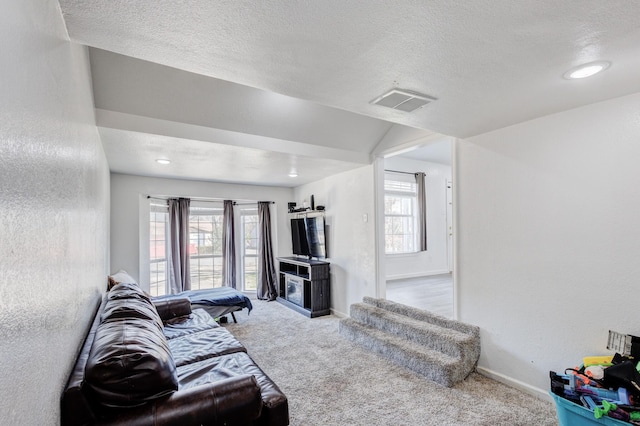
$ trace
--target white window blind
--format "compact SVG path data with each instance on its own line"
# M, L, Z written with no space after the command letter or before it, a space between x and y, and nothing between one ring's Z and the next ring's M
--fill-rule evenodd
M385 253L389 254L412 253L417 251L417 186L414 174L403 173L385 172Z

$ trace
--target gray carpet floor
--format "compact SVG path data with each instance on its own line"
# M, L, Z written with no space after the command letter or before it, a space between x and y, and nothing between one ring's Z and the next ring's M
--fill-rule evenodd
M291 425L524 425L558 425L554 405L475 373L452 388L441 386L413 372L364 349L338 335L338 319L334 315L309 319L276 302L254 301L254 309L248 317L245 311L236 314L239 323L224 326L246 346L249 354L288 396Z

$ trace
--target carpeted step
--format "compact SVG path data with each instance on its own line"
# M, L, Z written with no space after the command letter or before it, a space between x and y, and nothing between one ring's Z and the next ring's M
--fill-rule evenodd
M471 370L477 361L479 353L479 342L476 337L459 331L437 325L390 311L365 303L351 304L350 313L351 318L361 323L426 347L460 359L462 363L468 365Z
M350 311L351 317L341 320L339 329L341 334L353 341L387 357L445 386L451 386L466 377L474 370L480 355L480 335L478 327L452 320L421 310L390 301L365 297L362 303L352 304Z
M431 380L444 386L450 387L464 378L470 373L460 366L461 360L428 348L424 346L393 335L357 321L349 317L340 321L339 326L340 334L348 338L354 342L422 375Z
M478 337L480 336L480 332L479 327L443 317L427 311L398 303L384 299L378 299L370 297L364 297L362 302L370 305L396 313L446 328L459 331L463 333Z

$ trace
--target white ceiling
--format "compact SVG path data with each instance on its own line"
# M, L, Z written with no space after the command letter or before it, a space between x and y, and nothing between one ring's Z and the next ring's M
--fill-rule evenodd
M363 165L363 157L379 150L380 144L403 145L409 140L389 140L389 134L410 134L419 140L435 133L460 137L467 137L574 107L640 91L640 2L617 0L547 0L525 1L501 0L454 1L449 0L376 2L368 0L277 1L145 0L59 0L71 40L143 61L99 51L92 52L96 105L105 122L98 121L112 168L119 162L111 153L119 143L107 129L140 133L128 138L133 150L128 155L144 154L152 142L142 140L155 134L175 138L169 145L185 140L227 145L231 140L239 152L224 154L231 158L244 149L263 150L248 158L267 158L282 169L290 159L286 147L293 147L292 156L323 165L324 172ZM410 114L370 104L371 100L394 86L435 96L438 100ZM606 59L613 64L607 71L590 79L567 81L561 75L577 64ZM246 99L267 101L276 97L281 103L259 103L255 108L242 106ZM396 131L402 125L424 131ZM126 76L121 81L108 75ZM185 160L182 172L190 170ZM329 164L344 159L343 164Z
M441 139L424 146L419 146L406 152L399 153L398 156L426 162L432 162L447 165L452 165L452 146L450 138L441 138Z
M112 172L186 179L229 181L240 183L283 186L295 186L370 163L370 153L396 124L294 98L152 63L102 50L92 48L90 52L96 120ZM414 130L394 140L414 139L429 132ZM173 163L163 166L155 163L156 158L169 158ZM299 175L295 178L289 177L291 170Z

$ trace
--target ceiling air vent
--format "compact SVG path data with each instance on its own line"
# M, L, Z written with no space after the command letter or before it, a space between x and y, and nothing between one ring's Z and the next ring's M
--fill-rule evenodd
M407 112L411 112L438 99L422 94L400 89L392 89L374 100L371 103Z

